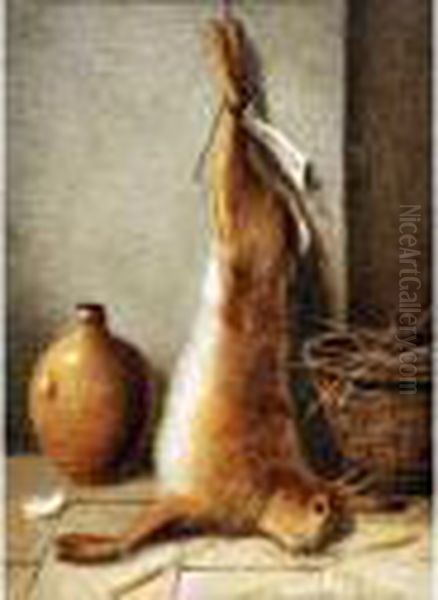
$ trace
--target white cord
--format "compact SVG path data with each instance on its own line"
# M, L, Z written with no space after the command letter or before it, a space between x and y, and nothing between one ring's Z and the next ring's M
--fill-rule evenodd
M222 14L224 18L229 18L231 15L232 4L232 0L220 0L220 11Z

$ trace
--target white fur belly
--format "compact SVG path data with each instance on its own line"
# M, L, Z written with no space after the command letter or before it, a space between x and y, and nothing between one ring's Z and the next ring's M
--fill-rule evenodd
M184 350L178 362L164 406L164 415L155 450L155 457L158 476L164 488L180 492L189 491L192 486L192 461L194 457L192 426L195 420L200 398L200 392L213 360L218 339L219 319L218 310L221 303L222 293L217 262L213 253L209 261L204 281L200 309L190 341Z

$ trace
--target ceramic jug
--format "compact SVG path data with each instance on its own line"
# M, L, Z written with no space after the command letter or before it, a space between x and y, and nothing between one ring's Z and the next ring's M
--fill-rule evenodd
M148 420L152 409L152 385L148 366L130 345L113 336L109 331L104 307L96 304L81 304L76 307L76 313L73 325L48 347L36 364L30 384L29 403L29 414L39 443L44 453L53 460L60 470L75 482L89 484L112 480L122 472L128 462L136 459L144 446Z

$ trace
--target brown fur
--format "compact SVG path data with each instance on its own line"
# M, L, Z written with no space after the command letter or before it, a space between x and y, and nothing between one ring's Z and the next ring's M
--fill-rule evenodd
M59 556L67 560L87 562L115 558L139 546L173 524L191 524L216 529L226 526L232 530L262 533L291 548L296 542L318 544L342 512L342 503L336 492L311 472L303 457L294 419L287 368L290 340L287 293L291 275L291 257L297 256L297 227L284 200L261 179L253 165L252 156L257 147L242 124L242 113L245 103L242 63L242 30L234 20L213 24L210 30L224 101L224 108L212 153L213 220L221 279L225 287L225 300L221 308L221 329L214 369L206 378L198 400L196 422L193 434L196 450L192 489L187 495L165 496L157 505L148 509L128 531L117 537L68 534L58 538Z

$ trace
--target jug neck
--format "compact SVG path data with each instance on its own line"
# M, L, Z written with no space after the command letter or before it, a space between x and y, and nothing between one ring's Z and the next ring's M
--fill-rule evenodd
M107 330L107 320L104 306L100 304L88 303L81 303L76 305L75 310L76 319L77 325L87 328L98 328L102 330Z

